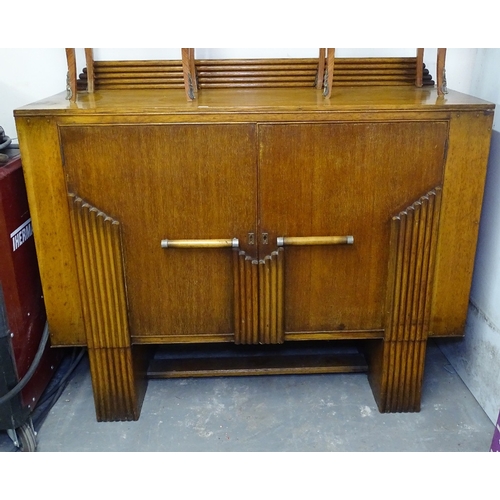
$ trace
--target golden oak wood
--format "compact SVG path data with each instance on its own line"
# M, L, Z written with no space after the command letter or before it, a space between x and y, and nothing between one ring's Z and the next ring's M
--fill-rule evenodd
M84 88L85 79L87 92L93 93L95 85L95 69L103 68L98 73L97 84L99 89L110 88L178 88L181 84L181 77L187 100L191 102L197 97L200 74L203 88L240 87L250 88L281 87L306 87L311 86L310 78L315 77L312 86L318 89L323 88L324 98L330 99L333 85L401 85L414 83L417 87L434 84L423 62L424 49L420 48L416 50L416 57L398 58L338 58L340 72L334 74L335 48L319 48L319 59L289 59L221 60L195 61L195 48L181 48L181 61L93 61L93 49L85 48L86 66L77 85L75 48L66 49L68 68L68 100L75 102L77 88ZM438 96L446 94L445 73L446 49L437 49Z
M445 74L445 70L446 48L438 48L437 53L437 70L436 68L437 76L437 80L436 85L438 93L440 96L444 95L447 91Z
M384 316L384 297L380 293L387 279L387 269L389 230L388 221L406 205L442 182L444 165L447 124L439 121L430 123L412 122L377 123L273 124L260 126L261 146L259 177L260 218L263 231L269 233L269 252L275 249L277 238L283 236L336 235L354 235L354 245L323 247L292 247L286 250L285 276L294 285L286 288L285 332L308 332L362 329L371 330L383 328ZM393 142L406 152L402 155L392 147Z
M419 411L426 343L429 336L463 335L472 272L494 105L451 91L442 97L435 89L410 85L343 87L333 85L330 100L312 84L310 88L203 88L202 74L197 99L187 103L181 75L180 88L148 90L99 90L97 74L95 92L80 93L73 103L58 95L19 109L15 112L53 345L88 345L98 420L138 419L149 358L142 350L151 344L271 344L349 340L357 342L366 354L370 383L381 411ZM279 358L273 365L206 365L188 368L193 376L215 374L353 371L344 362L288 367Z
M491 115L478 111L470 113L457 112L453 114L450 123L445 172L446 176L443 187L441 215L436 262L436 273L433 300L430 335L439 336L451 336L462 335L465 327L466 316L455 312L467 310L474 257L482 203L486 169L479 167L487 164L490 137L487 131L491 129ZM452 264L456 259L460 259L460 264L456 266ZM458 288L454 283L463 283Z
M434 85L431 75L424 68L422 48L416 57L354 58L335 58L335 49L320 49L319 59L306 58L292 59L194 60L194 49L181 49L181 60L175 61L156 60L138 61L94 61L89 49L85 49L87 64L79 80L80 88L90 91L94 82L97 89L137 89L184 88L188 102L197 97L197 89L218 88L314 87L318 89L325 87L326 98L331 96L332 86L389 85L405 85L430 86ZM441 58L438 67L443 73L445 60ZM325 71L329 74L325 83Z
M68 69L67 82L67 87L68 97L72 102L76 101L77 95L77 76L76 55L74 47L65 49Z
M334 75L335 52L335 48L326 48L326 81L324 91L324 95L327 99L331 97Z
M52 343L56 345L85 345L86 341L79 292L76 262L74 252L69 209L67 201L68 193L64 178L57 123L53 120L42 117L26 118L18 129L18 137L20 142L27 146L22 154L28 165L25 170L26 187L30 201L30 212L33 224L37 225L36 245L45 256L38 261L46 283L43 289L45 301L51 305L47 313L50 324ZM42 189L45 195L40 196Z
M424 50L423 48L419 48L418 50L417 48L416 65L416 75L415 84L418 88L423 86L423 68Z
M94 67L93 48L85 48L85 55L87 71L87 90L89 93L93 93L95 88L95 76Z
M161 240L238 238L241 249L246 249L247 233L256 231L255 198L255 126L248 124L228 126L207 124L203 126L193 125L145 126L140 129L124 125L97 127L66 126L61 128L67 180L70 189L108 215L120 221L124 228L124 253L126 257L129 304L129 320L134 337L162 334L166 335L228 333L233 332L231 298L231 249L217 248L184 250L173 248L167 250L161 247ZM152 295L152 287L159 292Z
M326 48L320 48L319 51L318 68L317 68L315 85L316 89L321 89L323 85L324 80L325 64Z

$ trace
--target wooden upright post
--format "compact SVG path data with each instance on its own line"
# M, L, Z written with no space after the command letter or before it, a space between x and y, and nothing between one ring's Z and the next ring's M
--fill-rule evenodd
M416 87L420 87L419 88L423 86L423 69L424 49L422 48L417 48L416 61L416 78L415 83Z
M439 97L447 93L446 83L445 68L446 52L446 48L437 48L437 65L436 69L437 77L437 90Z
M325 66L326 62L325 60L326 54L326 49L324 48L320 48L319 51L319 55L318 66L316 84L316 89L321 89L323 88L324 80Z
M332 89L333 79L334 66L335 52L335 48L326 48L326 62L327 80L326 85L324 89L324 94L325 98L330 98Z
M77 93L77 80L76 59L75 48L65 48L66 55L68 71L67 76L67 99L72 101L76 101Z
M87 72L87 89L88 93L94 93L94 83L95 77L94 73L94 69L93 48L85 48L85 53Z
M196 98L197 90L197 81L195 71L194 48L181 48L182 60L182 65L184 82L184 86L186 94L187 100L190 101L194 100Z

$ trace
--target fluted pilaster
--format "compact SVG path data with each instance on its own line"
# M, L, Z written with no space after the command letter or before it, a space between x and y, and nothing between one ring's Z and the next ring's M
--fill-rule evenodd
M276 344L284 342L283 296L284 290L284 250L281 248L260 260L252 259L242 251L234 250L234 285L235 307L235 344Z
M124 275L120 223L75 195L71 194L70 199L72 227L79 278L81 302L85 320L85 330L89 355L97 419L101 421L122 420L133 420L139 418L139 407L127 315L127 305Z

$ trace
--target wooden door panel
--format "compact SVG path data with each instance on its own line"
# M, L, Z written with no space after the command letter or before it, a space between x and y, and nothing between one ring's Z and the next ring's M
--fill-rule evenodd
M277 236L354 236L354 245L289 247L285 249L285 332L317 332L347 330L376 330L384 328L384 309L391 219L433 188L442 184L448 125L444 122L383 122L379 123L273 124L259 126L260 151L259 172L259 216L262 232L268 233L269 244L261 247L263 255L275 249Z
M256 142L254 125L177 125L119 126L62 127L61 132L68 191L75 194L121 224L131 337L149 337L159 342L159 337L172 340L182 337L188 342L192 336L207 338L234 334L232 249L221 248L201 249L160 248L162 239L195 239L238 238L245 250L247 233L256 231Z

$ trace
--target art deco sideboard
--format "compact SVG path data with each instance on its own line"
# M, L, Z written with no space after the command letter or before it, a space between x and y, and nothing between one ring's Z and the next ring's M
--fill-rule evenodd
M473 267L494 108L493 104L452 91L440 96L434 87L360 85L334 87L329 100L317 88L208 88L188 102L182 89L98 89L69 101L63 93L19 109L15 113L53 346L87 345L89 354L97 417L104 421L138 419L148 377L366 371L381 412L419 412L427 341L430 337L463 336ZM209 357L205 366L188 361L187 368L162 367L150 350L151 346L228 346L237 352L260 346L269 356ZM349 362L301 355L289 359L283 354L287 346L315 345L318 351L337 343L353 342L360 353Z

